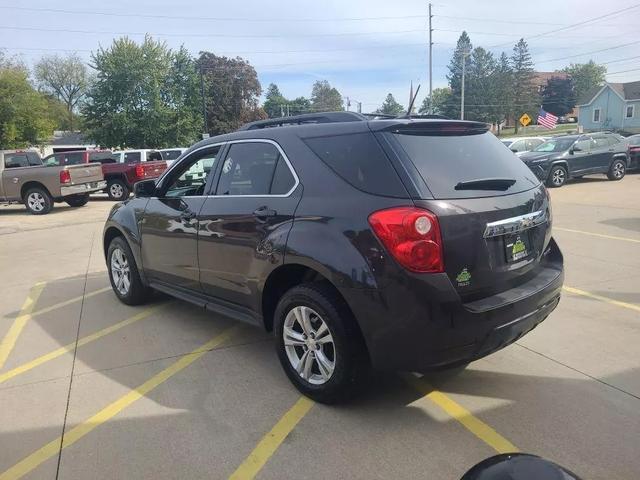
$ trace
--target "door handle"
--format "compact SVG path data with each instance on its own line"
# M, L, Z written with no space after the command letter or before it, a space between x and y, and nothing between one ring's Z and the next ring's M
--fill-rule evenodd
M189 210L186 210L180 213L180 217L182 220L189 221L193 220L196 216L197 215L193 212Z
M262 206L255 210L253 213L254 216L260 218L273 217L277 215L276 211L265 206Z

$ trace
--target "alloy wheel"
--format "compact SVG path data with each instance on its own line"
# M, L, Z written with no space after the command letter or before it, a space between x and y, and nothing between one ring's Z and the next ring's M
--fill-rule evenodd
M565 172L563 169L559 168L555 170L554 169L552 176L552 181L554 185L559 186L563 184L565 180Z
M122 186L118 183L115 183L110 186L109 190L112 197L116 198L120 198L123 196L124 190Z
M616 162L613 167L613 174L616 179L622 178L625 172L625 167L623 163L621 162Z
M41 193L37 192L33 192L28 195L27 200L28 205L31 210L38 212L44 210L46 201L44 197Z
M284 322L283 337L286 354L291 365L301 378L314 385L322 385L329 381L335 368L336 360L336 352L333 338L327 324L315 310L305 306L297 306L289 311Z
M111 257L111 271L114 284L118 292L122 295L127 295L131 285L131 270L124 252L119 248L113 250Z

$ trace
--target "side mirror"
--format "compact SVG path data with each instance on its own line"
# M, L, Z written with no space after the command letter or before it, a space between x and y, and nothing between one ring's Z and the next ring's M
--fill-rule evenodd
M149 179L151 180L146 180L135 183L134 188L134 193L135 197L139 197L141 198L154 196L156 193L156 185L154 179Z
M583 151L582 150L581 148L577 146L573 146L570 150L569 153L572 154L575 152Z
M511 148L510 150L514 153L518 153L519 150L517 149Z

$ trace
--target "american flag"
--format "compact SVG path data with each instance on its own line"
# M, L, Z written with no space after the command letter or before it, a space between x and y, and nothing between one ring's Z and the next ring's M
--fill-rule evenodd
M543 126L548 129L554 129L557 123L558 117L546 111L541 108L538 115L537 119L537 123Z

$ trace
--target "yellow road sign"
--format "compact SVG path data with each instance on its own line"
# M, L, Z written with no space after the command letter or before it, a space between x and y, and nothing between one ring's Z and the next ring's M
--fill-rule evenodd
M520 117L519 122L524 126L526 126L531 123L531 118L525 113Z

